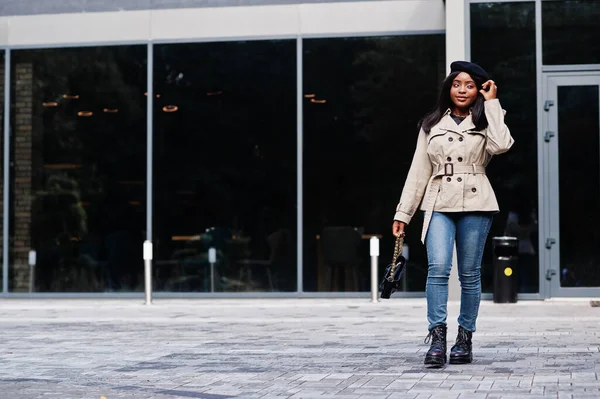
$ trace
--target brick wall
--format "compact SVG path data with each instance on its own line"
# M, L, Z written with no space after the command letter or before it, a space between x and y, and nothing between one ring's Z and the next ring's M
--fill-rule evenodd
M13 292L29 291L29 275L28 254L31 248L31 234L30 229L32 217L32 150L33 100L33 65L29 63L16 64L14 73L15 97L13 101L15 105L14 112L15 116L14 123L13 158L14 171L11 212L14 216L12 226L12 263L11 286Z

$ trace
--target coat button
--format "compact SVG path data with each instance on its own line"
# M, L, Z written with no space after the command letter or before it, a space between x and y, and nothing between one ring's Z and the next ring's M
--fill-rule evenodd
M446 180L449 182L451 181L451 178L449 177L448 176Z
M474 192L478 191L477 190L474 186L471 191Z
M462 182L462 178L460 177L458 177L457 180L458 182Z
M459 137L458 141L459 140L461 142L464 140L463 137Z
M463 160L463 158L462 157L458 157L458 162L462 162Z
M452 136L451 138L450 136L448 139L449 142L452 142L453 140Z
M451 162L452 160L452 158L451 157L447 157L447 162Z

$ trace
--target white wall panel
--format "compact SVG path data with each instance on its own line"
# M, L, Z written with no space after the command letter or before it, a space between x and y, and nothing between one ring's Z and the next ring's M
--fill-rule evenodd
M0 18L0 46L3 46L8 44L8 18Z
M161 41L196 40L226 40L230 38L254 38L304 35L315 36L354 34L383 34L393 32L413 33L436 31L443 31L445 27L445 12L442 0L399 0L395 1L380 1L279 5L240 7L226 7L160 10L54 14L0 17L0 45L16 46L49 46L129 42L153 40Z
M394 1L339 3L305 4L299 6L301 15L301 30L303 34L312 35L329 34L360 33L364 32L381 33L398 31L411 32L442 31L445 27L445 17L443 2L435 0L407 1Z
M299 31L298 14L297 6L266 6L244 7L210 8L204 8L177 10L158 10L152 12L152 39L161 40L194 39L201 39L239 37L297 35Z
M7 41L4 45L15 46L28 46L65 44L66 45L89 43L140 41L147 40L150 34L150 11L132 11L128 12L61 14L3 17L2 20L7 20L8 28Z

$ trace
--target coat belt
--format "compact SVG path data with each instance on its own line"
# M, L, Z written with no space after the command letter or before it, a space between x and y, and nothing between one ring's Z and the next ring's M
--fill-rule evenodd
M437 170L434 172L432 177L445 176L451 176L454 174L485 174L485 166L481 165L456 165L452 163L447 163L443 165L437 165Z
M421 240L425 245L425 240L427 232L431 219L438 193L441 187L440 182L442 176L451 176L455 174L485 174L485 166L481 165L456 165L452 163L447 163L443 165L437 165L437 168L431 177L428 185L429 187L427 195L427 202L424 207L425 213L421 238Z

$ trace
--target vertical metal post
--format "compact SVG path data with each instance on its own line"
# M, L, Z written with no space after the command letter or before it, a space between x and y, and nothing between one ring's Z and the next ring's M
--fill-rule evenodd
M151 241L146 240L143 245L143 255L145 268L144 272L145 278L145 304L149 306L152 302L152 270L153 248Z
M10 86L11 66L11 49L5 49L4 88L4 113L3 117L4 127L4 149L3 182L3 232L2 245L3 261L2 268L3 272L2 287L3 294L8 294L9 256L9 214L10 160L10 96L11 90Z
M409 256L409 247L406 243L403 246L402 254L401 254L405 259L405 260L408 264ZM402 280L403 287L403 291L407 293L407 267L405 267L403 275L404 277Z
M147 134L147 153L146 200L146 239L152 242L153 234L152 228L153 226L153 222L152 218L153 214L153 108L154 97L153 78L153 43L149 43L147 49Z
M304 100L303 91L303 42L301 37L297 37L297 48L297 293L303 293L303 98Z
M545 237L549 236L550 231L551 211L549 190L550 184L549 147L540 137L545 128L546 118L544 108L544 104L546 97L548 81L545 79L542 68L543 64L542 37L542 0L535 0L535 32L536 42L535 46L536 60L537 115L538 146L537 150L538 162L537 186L538 188L538 242L539 248L544 248L545 242ZM539 258L537 266L539 271L538 275L539 293L542 298L546 299L552 296L552 286L550 281L546 280L544 275L546 270L551 267L552 263L551 251L539 251Z
M371 269L371 303L378 303L378 296L379 292L378 285L378 275L377 271L378 267L379 247L379 237L371 237L370 240Z
M212 247L210 247L208 253L208 258L210 266L210 282L211 292L215 292L215 273L216 253L216 249Z
M36 256L36 252L35 250L31 250L30 249L28 258L29 268L30 273L29 274L29 292L31 293L35 291L34 289L35 281Z
M153 223L152 217L153 213L153 108L154 93L153 86L153 43L149 42L147 48L147 137L147 152L146 199L146 240L144 243L144 262L145 266L144 270L145 278L145 301L146 305L150 305L152 301L152 271L153 249L152 241L153 235L152 227Z

